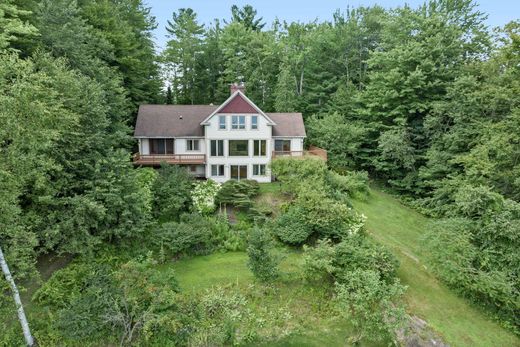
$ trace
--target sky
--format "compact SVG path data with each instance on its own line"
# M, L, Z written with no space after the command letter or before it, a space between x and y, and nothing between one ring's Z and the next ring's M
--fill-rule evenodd
M163 48L167 40L165 27L173 12L181 8L190 7L196 12L200 23L208 24L212 22L214 18L229 19L231 6L235 4L241 7L246 4L252 5L258 12L258 16L263 17L265 22L270 23L277 17L281 20L307 22L317 19L321 21L332 19L332 15L336 9L344 10L348 7L369 6L377 4L387 8L397 7L407 3L413 7L419 6L425 0L300 0L145 0L157 22L159 27L155 30L155 38L159 51ZM480 10L488 15L487 24L492 27L501 26L512 20L520 19L520 0L477 0Z

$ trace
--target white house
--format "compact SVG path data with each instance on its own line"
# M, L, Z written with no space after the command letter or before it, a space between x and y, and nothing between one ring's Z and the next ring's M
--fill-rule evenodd
M243 85L232 84L231 95L221 106L205 105L141 105L138 113L134 136L138 140L139 152L134 157L134 165L157 166L164 162L169 164L186 165L194 175L222 182L231 179L252 179L262 182L271 182L271 177L268 164L274 156L301 156L305 153L320 155L319 149L304 152L303 143L306 133L301 113L265 113L245 95Z

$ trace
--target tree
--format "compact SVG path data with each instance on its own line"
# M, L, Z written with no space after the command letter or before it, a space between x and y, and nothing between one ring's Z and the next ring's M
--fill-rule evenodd
M265 230L255 226L252 230L249 236L247 251L249 257L248 262L248 266L258 280L265 282L269 282L278 277L278 266L280 259L273 252L273 245L269 233Z
M26 343L29 346L33 346L34 342L25 313L23 307L17 287L12 277L7 263L5 259L1 247L0 250L0 266L7 282L8 282L11 288L12 293L15 304L16 304L18 316L23 332Z
M38 34L35 27L27 22L26 19L32 12L20 8L10 0L5 0L0 5L0 50L8 49L10 50L17 51L19 50L11 46L23 37L32 37Z
M396 341L396 332L404 326L406 314L403 306L395 304L401 299L405 289L399 282L389 283L380 280L376 272L368 270L356 270L347 274L341 283L336 284L337 305L341 315L345 316L355 327L357 334L350 338L351 342L356 343L363 339L371 341L380 341L389 340Z
M166 91L165 102L167 104L173 104L173 97L171 87L169 84Z
M255 31L261 31L265 25L265 23L262 23L263 17L257 18L257 11L250 5L246 5L240 8L236 5L231 6L232 18L232 22L238 22L244 25L248 29Z
M181 8L177 13L172 13L172 21L168 21L166 29L170 39L163 54L165 62L171 66L172 73L171 82L175 95L174 99L179 103L184 104L196 104L199 92L195 91L196 85L196 79L198 75L197 64L202 51L202 38L204 31L203 26L198 24L196 13L190 8Z

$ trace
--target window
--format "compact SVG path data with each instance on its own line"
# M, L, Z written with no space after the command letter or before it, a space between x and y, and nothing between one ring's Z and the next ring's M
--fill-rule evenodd
M248 156L249 154L248 149L248 145L249 141L247 140L229 140L229 156Z
M254 130L258 130L258 116L252 116L251 119L251 129Z
M232 116L232 129L245 129L245 116Z
M174 152L174 143L173 139L150 139L150 154L155 155L173 154Z
M254 140L254 150L253 155L256 156L266 156L266 140Z
M278 152L290 152L291 150L291 140L275 140L275 151Z
M253 167L253 175L256 176L265 176L266 174L266 165L264 164L254 164Z
M211 156L216 157L224 156L224 141L222 140L211 140L210 145L210 152Z
M197 166L195 165L190 165L189 168L190 172L194 173L197 172Z
M219 130L225 130L226 128L226 116L221 116L223 115L219 116Z
M220 177L224 176L224 165L211 165L211 176L218 177Z
M199 140L185 140L187 141L187 145L186 150L189 151L199 151Z
M235 179L238 180L243 179L247 179L247 166L245 165L231 165L231 179Z

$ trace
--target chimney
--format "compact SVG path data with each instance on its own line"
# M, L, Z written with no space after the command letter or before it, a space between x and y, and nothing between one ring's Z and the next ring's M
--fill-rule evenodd
M244 82L239 82L241 83L236 83L230 84L230 93L231 95L238 91L243 92L241 93L245 94L245 86Z

